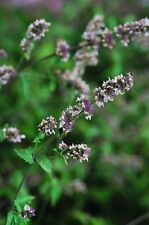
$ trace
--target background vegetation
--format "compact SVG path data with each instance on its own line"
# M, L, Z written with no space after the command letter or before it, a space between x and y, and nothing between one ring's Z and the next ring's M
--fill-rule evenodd
M147 39L131 43L127 49L119 43L111 50L107 48L101 47L99 53L99 64L94 67L88 66L84 78L93 88L98 86L109 77L130 71L135 73L135 79L134 86L129 93L123 96L117 97L115 101L96 111L95 115L91 121L86 121L83 117L79 118L73 131L67 138L68 143L86 143L93 149L88 163L71 162L67 166L60 157L50 158L54 173L53 177L44 173L37 165L33 168L22 190L22 196L29 195L29 201L33 198L32 205L36 210L36 217L32 218L29 224L76 225L125 225L135 218L149 211L149 109L149 70L148 66L149 60L149 43ZM59 118L62 110L73 103L76 95L74 89L61 82L56 75L56 70L70 68L74 60L63 63L59 58L52 58L28 68L0 90L0 127L2 128L7 124L18 128L28 137L20 144L13 144L4 140L0 145L0 224L3 224L9 207L20 181L26 169L26 163L15 155L14 149L29 147L37 133L37 126L43 118L49 115ZM8 52L8 57L0 60L0 64L13 65L16 69L22 54L19 44L24 35L29 24L38 18L44 18L52 23L49 31L45 38L37 45L30 60L38 59L54 50L57 39L62 38L68 41L71 46L75 46L80 42L81 36L89 20L96 14L104 15L107 26L111 28L127 21L137 20L146 17L149 12L148 1L143 0L119 1L78 0L48 1L39 2L31 1L12 1L0 2L0 48L4 48ZM145 225L149 225L149 219L141 223ZM75 186L73 182L78 182L81 187ZM52 146L48 146L50 156L50 150Z

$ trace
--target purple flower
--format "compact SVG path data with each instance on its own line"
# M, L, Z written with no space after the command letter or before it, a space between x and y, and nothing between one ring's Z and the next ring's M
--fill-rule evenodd
M91 118L93 115L93 106L88 97L84 95L80 96L82 97L78 97L76 101L78 102L80 107L84 110L85 118L87 119L91 119Z
M93 18L88 24L86 28L86 31L91 31L97 33L95 34L100 34L103 30L105 28L104 19L103 17L99 15L95 15Z
M22 215L23 213L23 218L28 218L28 219L35 216L35 209L26 204L23 209Z
M55 130L57 127L57 123L56 119L52 116L48 117L47 118L42 120L42 122L38 125L38 129L41 131L43 131L46 135L55 134Z
M104 103L109 101L113 101L114 97L120 94L121 95L123 94L130 89L133 85L133 75L132 73L128 73L125 75L119 75L115 78L110 80L110 79L102 84L102 88L99 88L101 87L95 89L95 97L96 105L99 107L104 106Z
M118 37L120 38L123 45L126 46L127 46L129 42L135 38L135 36L137 36L141 34L145 34L143 35L148 36L149 34L149 19L147 18L143 19L142 19L138 21L127 23L123 24L125 25L120 25L116 27L115 28L114 30L117 36Z
M70 55L69 52L69 46L65 40L59 40L57 43L56 54L61 57L63 58L61 59L65 62L69 59Z
M25 135L24 134L20 134L20 132L17 128L13 127L8 127L10 128L3 128L3 130L4 138L11 142L18 143L19 143L23 140L21 139L25 139Z
M67 133L71 131L73 127L74 121L75 117L76 118L80 111L80 108L77 106L69 106L66 110L62 112L62 114L60 118L60 129L61 127L63 131Z
M73 145L70 145L68 150L67 153L67 157L65 158L70 159L76 159L80 161L80 162L84 161L88 161L88 159L91 149L85 144L75 144L77 145L71 144Z
M88 159L91 149L85 144L75 144L75 145L73 144L68 146L67 144L62 141L59 145L59 149L63 151L64 151L65 155L65 158L68 159L76 159L80 161L80 162L84 161L88 161Z
M114 40L112 32L107 29L104 29L106 30L102 32L102 38L103 46L105 47L112 48L114 44Z
M16 73L15 69L11 66L7 66L3 65L4 66L0 66L0 87L7 84L11 78L15 76L16 74Z
M82 37L86 42L87 40L90 45L95 45L99 44L99 40L100 40L98 36L97 36L95 32L87 31L85 31L82 36Z
M98 50L99 46L98 45L95 45L91 46L85 46L78 50L75 55L75 59L77 64L92 65L97 65L98 63Z
M33 22L33 23L29 25L26 35L26 37L32 41L37 41L41 39L41 38L45 36L45 33L47 33L49 29L49 25L50 27L51 23L46 22L45 19L40 19Z
M68 149L68 145L62 141L63 142L59 143L59 149L62 151L64 151Z
M27 57L29 57L31 52L33 48L33 44L29 39L25 38L23 38L20 44L20 48L21 47L23 52L24 52Z

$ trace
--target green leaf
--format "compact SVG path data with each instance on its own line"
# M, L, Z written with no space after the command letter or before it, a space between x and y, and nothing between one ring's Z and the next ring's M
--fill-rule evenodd
M44 171L51 175L52 173L52 169L50 160L44 155L42 156L38 159L37 158L37 162Z
M32 156L33 149L31 148L26 148L28 149L23 149L15 150L16 154L26 162L30 164L33 164L34 160L33 159L33 154Z
M34 138L33 143L37 144L41 142L41 140L43 140L45 136L45 134L41 132L35 137L35 140Z

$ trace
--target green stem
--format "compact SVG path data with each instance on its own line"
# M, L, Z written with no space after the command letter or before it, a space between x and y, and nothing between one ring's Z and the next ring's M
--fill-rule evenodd
M28 169L27 169L25 174L19 185L18 189L16 193L16 195L13 202L13 206L12 209L13 209L15 202L16 201L21 190L21 188L23 185L30 171L33 166L33 164L32 164L28 166Z
M24 57L25 56L21 57L20 61L18 65L17 71L20 72L21 72L26 69L41 62L48 60L48 59L56 56L56 53L54 52L52 53L51 53L37 60L36 60L33 62L28 63L25 67L21 68L24 62L25 62ZM74 51L80 49L84 47L91 46L91 44L87 43L85 45L79 46L75 46L70 48L70 51Z
M50 53L52 54L49 54L39 59L29 63L25 66L23 68L22 67L20 71L22 72L23 71L30 67L40 63L41 62L42 62L49 59L50 58L54 57L55 56L57 55L54 53Z

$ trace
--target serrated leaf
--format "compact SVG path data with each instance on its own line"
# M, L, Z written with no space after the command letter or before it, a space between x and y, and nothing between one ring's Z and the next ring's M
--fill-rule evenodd
M42 139L46 136L45 135L44 133L39 133L35 138L33 141L33 143L37 144L41 142L41 140L44 140Z
M15 150L16 154L26 162L30 164L34 164L32 163L34 162L32 153L33 149L31 148L26 148L28 149L23 149Z
M51 175L52 171L51 163L49 159L44 155L40 157L37 161L37 162L43 170Z

